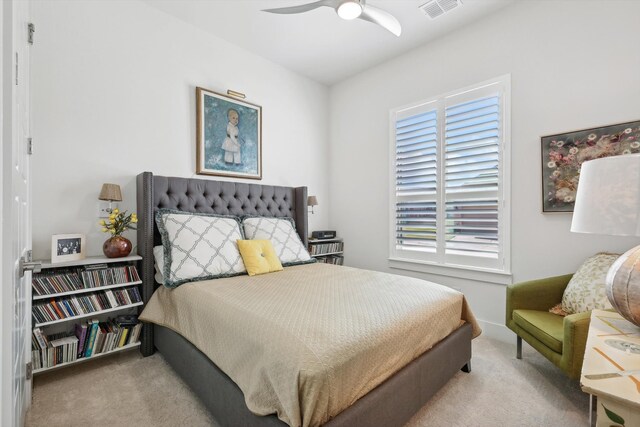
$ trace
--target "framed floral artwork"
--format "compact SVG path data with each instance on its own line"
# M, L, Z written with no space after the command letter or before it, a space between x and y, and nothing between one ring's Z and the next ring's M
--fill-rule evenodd
M197 174L222 176L255 179L262 179L261 158L262 151L261 138L261 117L262 110L260 106L198 87L196 91L197 107L197 135L196 168Z
M640 153L640 120L565 133L541 137L542 153L542 176L543 212L573 212L580 171L582 163L599 158L636 153Z

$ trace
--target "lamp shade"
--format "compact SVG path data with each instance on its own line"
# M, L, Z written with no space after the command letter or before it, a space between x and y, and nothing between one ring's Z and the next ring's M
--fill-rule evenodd
M99 196L99 200L112 201L122 201L122 198L120 186L116 184L104 183Z
M318 204L317 197L315 196L309 196L307 200L307 205L310 206L317 206Z
M631 154L602 158L589 161L582 164L577 192L571 229L572 232L588 233L625 236L640 236L640 154Z

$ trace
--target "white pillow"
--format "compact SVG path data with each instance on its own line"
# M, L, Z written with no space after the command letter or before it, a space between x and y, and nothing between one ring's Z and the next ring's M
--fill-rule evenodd
M594 309L611 309L612 307L606 295L605 286L607 271L620 255L608 253L598 253L585 261L575 273L565 289L562 300L562 308L567 314L572 314L590 311Z
M187 282L233 276L246 273L246 269L238 249L236 241L244 238L237 217L209 214L191 213L164 209L157 211L156 220L161 235L164 251L164 285L173 288Z
M164 284L164 278L163 274L164 268L164 249L162 245L158 245L153 248L153 252L155 263L154 262L155 270L155 275L154 277L156 282L160 284Z
M314 262L303 244L294 227L293 219L289 218L259 217L244 217L242 223L246 239L253 240L270 240L275 251L284 266Z

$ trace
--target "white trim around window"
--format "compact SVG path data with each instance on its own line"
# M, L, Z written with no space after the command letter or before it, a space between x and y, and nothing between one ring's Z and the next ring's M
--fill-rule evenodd
M390 110L390 173L389 258L391 267L421 271L433 266L434 274L457 275L451 272L459 270L459 277L467 277L476 272L488 277L500 278L499 283L507 282L511 267L510 246L510 75L506 75L396 109Z

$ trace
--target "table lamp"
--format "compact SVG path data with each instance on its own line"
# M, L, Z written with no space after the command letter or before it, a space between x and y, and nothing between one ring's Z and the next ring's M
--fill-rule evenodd
M112 202L116 201L120 202L122 199L121 190L119 185L115 184L108 183L104 183L102 186L101 191L99 196L99 200L109 201L108 213L112 213Z
M640 236L640 154L628 154L592 160L582 164L571 229L572 232L625 236ZM613 307L625 318L640 327L640 245L626 252L611 266L606 279L606 294Z

